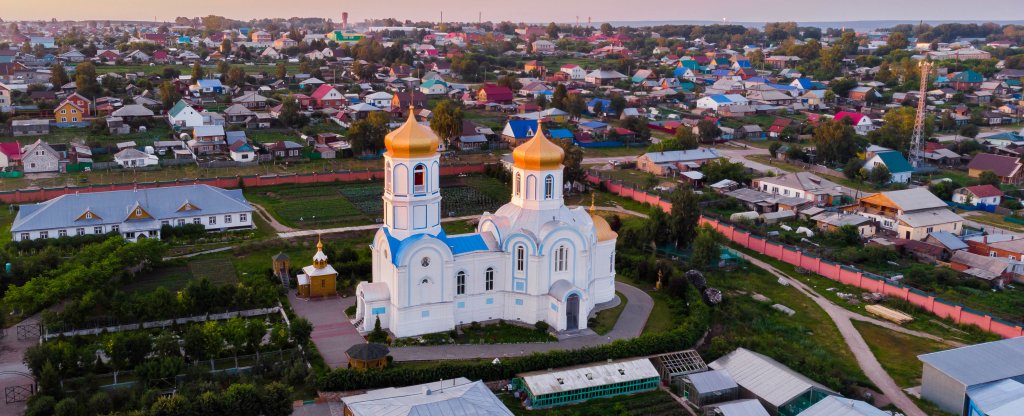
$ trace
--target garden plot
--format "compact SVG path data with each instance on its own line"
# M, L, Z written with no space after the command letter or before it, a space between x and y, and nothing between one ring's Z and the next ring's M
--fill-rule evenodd
M234 266L229 258L213 258L211 259L195 260L188 263L188 267L189 271L195 279L200 279L205 278L214 284L228 284L238 282L237 274Z

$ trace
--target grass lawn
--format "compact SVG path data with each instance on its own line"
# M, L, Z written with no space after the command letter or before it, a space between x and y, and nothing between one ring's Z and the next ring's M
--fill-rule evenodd
M951 348L938 342L897 332L869 323L857 321L853 321L854 325L864 338L871 350L882 366L894 380L899 387L904 388L920 385L920 381L922 370L922 363L917 359L918 355Z
M4 205L0 205L0 241L12 241L11 228L12 224L17 212L13 205Z
M1004 216L992 213L981 211L975 211L972 214L964 216L964 210L955 210L967 219L975 222L1000 228L1012 231L1024 233L1024 226L1004 220Z
M593 201L596 206L607 207L620 207L629 210L648 214L652 213L655 208L651 205L638 202L634 200L622 197L612 193L593 190L594 197ZM580 193L578 194L565 196L564 201L567 206L580 206L590 208L592 200L591 193Z
M190 261L188 265L189 272L197 279L205 278L216 284L225 284L237 282L237 273L235 267L229 259L221 258L214 258L210 259L202 259Z
M595 318L591 319L587 326L598 334L601 335L605 335L613 329L618 319L628 302L628 298L616 291L616 295L620 300L619 305L609 309L603 310L597 313Z
M618 280L643 290L649 294L654 302L654 306L642 332L643 334L667 332L679 326L682 321L682 314L679 310L680 306L679 301L673 298L664 292L654 291L654 287L651 283L637 281L621 274L616 277ZM619 298L626 299L621 294Z
M497 395L516 416L548 416L599 415L659 416L682 416L690 414L665 391L656 390L649 392L625 396L596 399L577 404L557 407L549 409L527 410L512 394L504 393Z
M442 227L447 235L454 235L472 233L476 231L476 220L466 220L464 221L455 221L442 223Z
M601 173L604 177L609 178L632 185L637 188L643 189L647 189L663 182L676 183L671 179L659 177L650 173L636 169L612 169L610 170L602 170Z

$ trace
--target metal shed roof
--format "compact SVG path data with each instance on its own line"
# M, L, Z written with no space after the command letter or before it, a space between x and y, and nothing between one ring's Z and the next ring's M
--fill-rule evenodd
M922 361L969 387L975 385L1024 375L1024 337L1019 337L942 351L917 356Z
M855 400L834 396L829 396L798 414L798 416L890 416L890 414L879 409L863 401Z
M513 415L489 389L480 381L470 381L464 377L455 379L398 388L390 388L375 390L359 395L341 398L347 409L357 416L509 416Z
M813 389L835 394L832 390L802 375L766 356L745 349L741 348L709 364L712 369L726 369L738 384L758 397L776 407L783 406L807 391Z
M624 382L661 377L648 358L637 359L551 371L535 372L520 375L529 391L536 396Z
M738 388L737 384L727 370L714 370L705 372L687 375L687 377L698 393L709 393Z
M716 404L710 407L716 408L721 416L768 416L770 415L764 408L758 400L754 399L745 399L743 400L739 400Z

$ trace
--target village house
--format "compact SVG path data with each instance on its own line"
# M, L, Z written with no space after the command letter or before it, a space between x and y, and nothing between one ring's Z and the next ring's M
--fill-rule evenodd
M881 228L896 232L897 237L912 240L924 240L931 232L946 231L955 235L963 234L963 218L948 209L948 205L924 187L903 190L882 192L862 198L855 205L845 208L847 212L859 214L871 218L880 224Z
M1004 194L998 187L988 184L959 188L953 192L952 201L959 204L974 206L984 210L991 210L1000 205Z
M587 72L580 66L576 64L565 64L560 67L560 72L567 74L571 80L583 80L587 77Z
M851 191L847 188L818 176L810 172L796 172L777 176L754 179L751 186L763 192L781 196L801 198L820 206L840 205L848 201Z
M968 165L968 176L975 178L979 178L983 172L988 171L993 172L996 176L1000 178L1001 183L1013 185L1020 185L1024 179L1024 172L1020 158L1016 157L998 155L986 153L979 153L972 159Z
M301 157L301 153L303 148L301 144L292 141L285 140L266 145L267 151L275 158L279 159Z
M513 102L514 96L513 92L507 87L491 84L484 84L477 93L476 98L477 101L483 103L494 103L505 104Z
M342 94L332 86L328 84L323 84L316 89L311 96L312 100L316 103L316 107L320 109L327 109L325 108L338 109L343 108L347 105L347 101L343 94Z
M128 148L123 150L122 150L114 155L114 162L124 168L134 168L152 166L158 165L159 163L157 156L148 154L142 151L132 148Z
M170 124L177 129L184 129L197 127L203 125L203 116L189 104L183 100L179 100L175 105L168 113L167 117Z
M717 150L709 148L697 148L699 149L658 152L649 152L644 154L637 158L637 169L660 176L668 176L678 172L682 172L694 170L698 170L706 163L721 157Z
M188 141L188 145L192 152L197 155L218 154L226 152L226 140L224 126L209 125L207 126L197 126L193 128L193 135L192 139Z
M21 166L21 152L22 151L20 143L15 141L16 142L6 142L0 143L0 169L5 171Z
M54 120L59 123L76 122L83 121L91 115L91 106L92 102L88 99L76 93L64 99L54 110Z
M260 110L266 108L267 104L267 98L254 91L250 91L232 99L232 103L244 106L246 108L252 110Z
M885 166L891 174L889 183L909 183L914 169L901 153L896 151L885 151L876 153L864 162L863 169L869 172L881 166Z
M22 149L21 154L22 168L25 173L35 173L56 172L60 171L63 158L62 155L47 143L40 139L32 144L26 146Z
M865 135L871 131L875 130L876 128L871 118L864 114L852 112L840 111L835 114L834 119L838 121L846 120L851 124L857 134L861 135Z

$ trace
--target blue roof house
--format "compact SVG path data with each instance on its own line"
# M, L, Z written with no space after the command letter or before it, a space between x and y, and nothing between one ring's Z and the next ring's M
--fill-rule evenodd
M879 166L885 166L890 172L892 176L889 183L909 183L912 174L914 169L904 157L901 152L892 151L878 153L864 163L864 169L870 172L875 168Z

